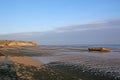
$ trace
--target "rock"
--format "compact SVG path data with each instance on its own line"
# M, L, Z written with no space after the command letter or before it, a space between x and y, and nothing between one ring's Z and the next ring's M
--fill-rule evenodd
M18 80L17 77L15 66L13 62L7 59L6 60L4 59L2 60L0 60L0 80Z
M28 46L36 46L37 44L38 43L26 41L22 41L10 40L0 40L0 48L9 47L15 47Z
M96 48L88 48L89 51L95 51L106 52L110 52L110 49L106 48L100 48L94 47Z

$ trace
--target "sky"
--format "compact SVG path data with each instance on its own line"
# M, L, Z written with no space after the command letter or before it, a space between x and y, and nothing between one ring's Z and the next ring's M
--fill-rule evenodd
M86 24L93 21L94 22L98 20L110 19L115 18L119 18L120 14L120 0L0 0L0 35L5 34L17 33L26 32L42 32L54 30L58 29L62 29L59 27L69 26L71 25Z

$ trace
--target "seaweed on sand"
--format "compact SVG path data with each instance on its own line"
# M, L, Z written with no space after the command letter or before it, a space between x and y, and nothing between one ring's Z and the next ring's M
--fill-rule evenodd
M101 74L96 74L96 72L92 72L88 70L88 71L86 70L84 65L79 66L79 67L75 65L72 65L61 62L53 62L46 65L41 66L43 67L27 66L26 66L22 64L16 64L17 70L16 68L17 72L18 80L120 80L116 78L116 79L113 77L103 75L100 73Z
M16 68L18 79L19 80L63 80L62 77L51 69L47 67L46 68L43 64L43 67L28 66L26 66L22 64L16 64Z
M6 57L5 59L1 60L0 61L0 80L17 80L17 77L15 67L13 62L8 60Z
M92 71L96 69L91 69L91 70L87 67L84 65L79 65L71 64L63 62L51 62L53 63L49 63L48 66L49 68L53 70L57 73L63 77L63 80L120 80L120 78L116 78L115 76L108 75L104 75L103 73L96 71Z

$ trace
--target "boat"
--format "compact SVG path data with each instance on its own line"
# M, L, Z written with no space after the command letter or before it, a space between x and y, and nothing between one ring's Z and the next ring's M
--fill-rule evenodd
M101 47L100 48L96 47L92 48L88 48L88 51L95 51L106 52L110 52L110 49L109 48L105 48Z

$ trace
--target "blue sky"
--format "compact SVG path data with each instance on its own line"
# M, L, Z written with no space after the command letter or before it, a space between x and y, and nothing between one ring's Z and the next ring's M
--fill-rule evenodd
M87 23L93 21L105 19L115 18L119 18L120 14L120 0L0 0L0 34L18 33L23 32L41 32L46 31L53 30L59 27L68 26L76 24L80 24Z

